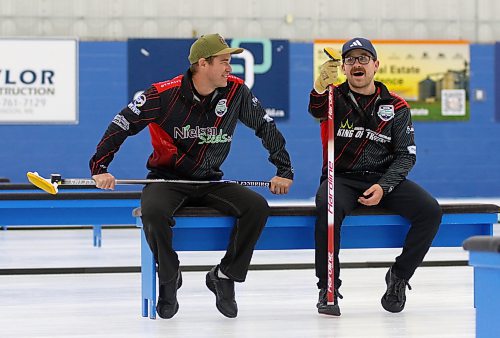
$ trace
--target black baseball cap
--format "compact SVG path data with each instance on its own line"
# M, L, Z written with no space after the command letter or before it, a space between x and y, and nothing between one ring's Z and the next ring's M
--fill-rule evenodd
M344 58L348 52L349 52L355 49L362 49L371 53L374 58L377 59L377 54L375 49L373 45L370 40L363 38L358 37L350 40L345 43L342 48L342 58Z

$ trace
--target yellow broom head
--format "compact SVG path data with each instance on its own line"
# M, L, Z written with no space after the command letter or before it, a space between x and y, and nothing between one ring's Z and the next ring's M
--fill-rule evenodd
M341 55L339 51L333 48L329 47L325 47L324 50L325 54L331 59L335 61L339 61L342 59Z
M54 195L58 193L57 183L53 183L49 180L42 177L36 172L28 172L27 175L28 180L34 185L42 190L46 192Z

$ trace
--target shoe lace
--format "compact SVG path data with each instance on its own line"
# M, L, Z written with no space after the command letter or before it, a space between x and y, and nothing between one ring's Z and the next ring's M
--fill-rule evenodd
M335 289L334 291L334 295L336 298L343 299L343 297L338 290L339 289Z
M320 300L326 303L327 299L327 295L328 293L326 288L320 290ZM336 298L343 299L343 297L338 290L339 289L335 289L334 292L334 301Z
M404 279L397 278L389 287L386 294L387 296L391 296L397 298L398 302L402 302L404 300L405 294L405 289L407 285L409 290L413 290L412 289L408 281Z

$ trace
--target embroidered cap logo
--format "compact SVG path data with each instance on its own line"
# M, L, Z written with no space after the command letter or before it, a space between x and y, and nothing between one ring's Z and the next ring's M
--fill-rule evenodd
M355 46L361 47L362 45L360 41L359 40L355 40L349 47L357 47Z
M220 42L225 45L227 45L226 41L224 39L221 35L217 34Z

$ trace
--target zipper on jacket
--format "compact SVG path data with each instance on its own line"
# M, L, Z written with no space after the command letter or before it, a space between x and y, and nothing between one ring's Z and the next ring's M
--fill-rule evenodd
M364 128L363 132L363 136L366 137L366 128L367 130L369 116L367 116L366 112L360 107L356 99L350 90L348 93L349 100L350 99L354 106L357 112L361 117L363 121L363 128ZM362 169L364 170L366 166L365 152L363 148L363 150L361 156ZM360 141L363 142L364 138Z
M358 114L360 114L363 119L364 123L364 136L366 137L367 132L366 132L369 122L373 119L375 111L377 107L378 102L382 99L381 98L380 94L377 94L377 98L376 96L373 106L371 110L371 114L367 115L365 111L360 107L357 101L351 91L350 92L349 90L348 95L351 101L354 105ZM362 169L367 169L367 165L366 161L365 150L363 149L361 156ZM363 170L361 171L365 171L367 170Z
M373 118L375 110L377 108L377 104L381 99L381 98L380 94L378 94L375 100L371 115Z

